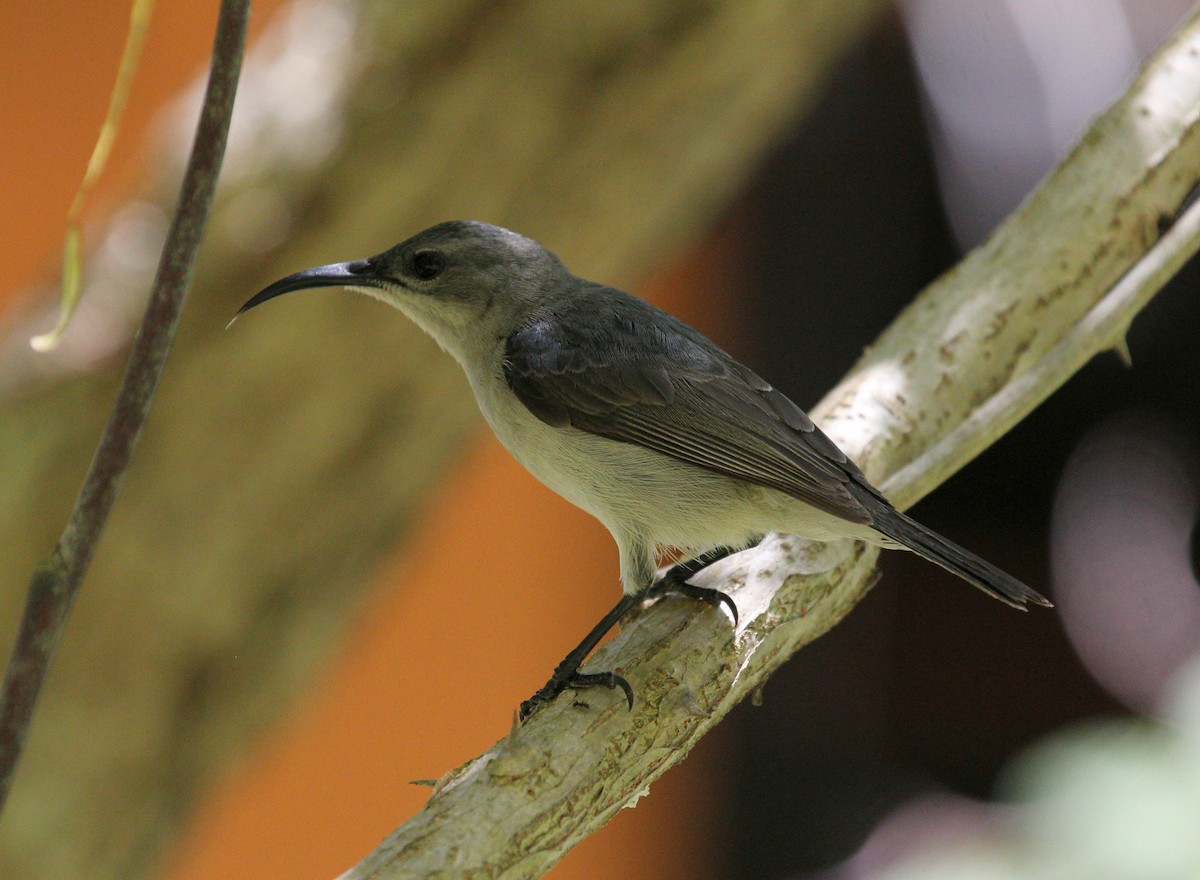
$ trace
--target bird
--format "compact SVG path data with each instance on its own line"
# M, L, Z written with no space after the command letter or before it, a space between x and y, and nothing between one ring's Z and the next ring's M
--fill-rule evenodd
M785 533L822 542L850 538L886 548L909 550L951 572L991 596L1018 609L1052 604L1024 583L898 511L853 462L794 402L691 326L629 293L573 275L555 253L523 235L479 220L441 222L370 258L308 268L273 282L249 299L234 317L288 292L324 287L342 287L374 297L400 310L462 366L483 417L502 444L535 478L603 523L617 543L623 592L620 600L556 668L548 682L518 708L521 721L568 689L621 688L631 709L635 698L629 682L613 671L582 673L583 661L605 634L647 599L675 593L728 609L737 623L737 605L724 592L691 584L688 579L717 560L759 542L767 533ZM666 551L683 552L685 558L657 578L658 561Z

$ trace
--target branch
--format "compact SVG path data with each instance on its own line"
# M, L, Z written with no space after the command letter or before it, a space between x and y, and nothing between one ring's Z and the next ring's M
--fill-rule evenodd
M178 205L166 240L139 334L134 343L124 378L107 424L67 524L51 555L39 564L31 577L25 610L0 694L0 811L5 804L34 709L54 651L148 415L150 405L172 343L210 208L225 147L241 63L250 0L222 0L214 45L211 72L192 151L182 183Z
M908 307L850 374L817 409L825 429L904 505L911 504L1001 436L1097 352L1123 347L1124 334L1135 314L1200 245L1200 210L1184 205L1200 174L1200 21L1195 14L1146 67L1125 96L1091 127L1079 146L989 240ZM444 776L425 807L342 880L433 876L536 877L554 865L569 849L647 792L649 784L685 756L695 743L790 655L840 621L872 585L876 550L848 543L821 545L774 535L761 545L707 570L704 583L731 593L741 611L741 622L732 633L726 616L681 603L659 602L595 655L596 668L616 668L632 683L639 699L630 713L619 694L589 693L557 701L481 756Z

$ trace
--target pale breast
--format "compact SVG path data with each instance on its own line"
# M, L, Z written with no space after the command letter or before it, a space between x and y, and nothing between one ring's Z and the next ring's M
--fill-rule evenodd
M780 518L780 511L763 502L764 493L778 494L633 444L616 441L572 428L554 428L537 419L501 381L472 382L482 413L501 443L537 478L554 491L597 518L615 534L635 535L651 544L701 550L720 545L741 545L775 527L769 523Z

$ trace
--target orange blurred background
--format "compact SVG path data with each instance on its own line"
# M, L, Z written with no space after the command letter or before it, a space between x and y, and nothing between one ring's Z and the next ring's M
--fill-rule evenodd
M431 500L428 512L380 576L381 588L365 598L336 661L320 677L309 698L279 723L205 797L168 866L173 880L214 880L234 876L333 877L352 865L423 804L430 790L410 780L436 777L485 749L506 732L515 706L541 684L557 661L616 600L620 590L615 546L602 526L536 483L482 429L457 471ZM8 270L0 289L0 305L56 277L64 217L78 186L106 108L128 24L129 5L115 0L78 0L74 4L4 4L11 51L0 54L0 80L6 124L0 131L0 188L9 207L21 205L21 222L0 225L0 242ZM700 878L718 873L722 818L711 794L718 782L717 745L705 744L640 802L567 857L552 875L559 878L611 877ZM155 112L204 70L215 19L215 4L158 3L109 169L97 189L85 220L97 220L117 206L139 178L143 146ZM713 332L729 319L720 267L694 260L639 292ZM283 0L258 0L252 9L251 40L262 30ZM413 627L414 621L455 620L455 631Z
M1013 616L905 553L885 555L883 582L846 621L773 676L766 706L733 714L641 802L567 856L552 877L791 877L842 862L824 877L859 875L854 858L875 859L876 827L917 793L950 793L978 804L990 795L1007 762L1031 741L1078 719L1129 711L1077 657L1059 622L1091 627L1093 646L1120 672L1160 669L1126 646L1166 653L1160 614L1095 602L1098 579L1086 571L1074 604L1050 571L1052 517L1062 470L1086 433L1110 415L1133 406L1138 425L1168 416L1197 437L1196 275L1184 275L1136 321L1129 336L1137 370L1100 357L1000 443L918 507L914 515L1059 600L1055 614ZM1180 0L1126 4L1131 31L1103 31L1130 50L1125 61L1091 36L1118 22L1096 3L1015 26L1003 10L1032 5L972 0L906 0L842 65L798 129L766 157L723 233L637 291L708 332L804 406L818 398L924 284L951 265L977 232L1006 214L1108 97L1094 92L1124 83L1136 58L1165 32ZM167 864L171 880L211 880L254 875L329 878L351 866L424 803L429 791L411 780L436 778L505 735L515 708L619 595L616 549L600 525L535 483L479 425L479 433L361 601L340 651L318 676L311 692L208 788ZM0 131L0 180L10 221L0 226L7 267L0 304L54 278L65 217L105 111L127 25L129 0L81 0L73 4L6 3L9 51L0 55L6 125ZM146 130L158 108L203 71L217 5L175 3L157 7L124 128L88 219L103 218L139 180ZM1105 565L1112 595L1143 600L1145 585ZM1093 477L1080 482L1079 506L1097 512L1106 485ZM251 33L260 33L284 0L258 0ZM1200 531L1192 527L1191 568L1200 569ZM1046 96L1090 95L1049 107ZM921 113L935 115L931 145ZM943 824L952 830L964 811L955 808ZM1093 539L1077 552L1098 561ZM1129 703L1151 705L1149 686ZM1037 66L1030 46L1048 53Z

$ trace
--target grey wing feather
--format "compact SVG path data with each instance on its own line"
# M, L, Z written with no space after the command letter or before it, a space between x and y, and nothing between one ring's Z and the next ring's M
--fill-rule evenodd
M1020 581L895 510L835 444L794 403L687 325L625 293L586 285L557 312L543 314L507 339L504 372L510 388L538 419L557 427L571 427L624 442L638 444L674 458L784 492L829 513L872 528L1014 607L1051 603ZM587 315L571 314L570 309L587 309Z
M504 372L510 389L539 420L556 427L571 427L619 441L637 444L680 460L784 492L829 513L857 523L871 523L871 515L858 498L864 488L874 493L856 466L827 438L798 406L693 329L649 305L617 291L601 288L602 295L589 297L585 288L565 308L589 310L585 318L550 312L538 316L507 339Z

